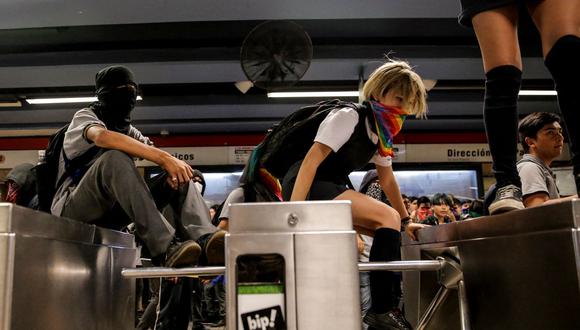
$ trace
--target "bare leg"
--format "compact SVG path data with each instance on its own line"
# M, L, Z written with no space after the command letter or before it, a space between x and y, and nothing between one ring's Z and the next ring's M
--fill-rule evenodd
M400 260L400 216L393 208L368 196L351 190L347 190L335 198L335 200L350 200L352 204L352 213L354 226L362 232L374 236L370 252L369 261L389 261ZM365 322L374 328L387 328L398 321L396 311L398 296L393 289L398 282L398 278L391 272L370 272L371 309L365 317Z
M540 33L544 59L554 45L562 36L569 35L575 35L580 38L580 0L545 0L534 5L530 5L528 9L533 20Z
M485 75L484 121L493 163L493 170L497 183L498 190L493 203L489 206L490 213L495 214L524 208L521 198L521 182L516 168L518 115L517 111L517 100L521 82L522 64L517 35L518 10L516 5L510 5L477 14L471 19L481 50Z
M522 64L517 34L517 29L518 13L516 5L500 8L480 13L474 16L472 20L473 27L475 31L482 55L484 70L487 72L496 67L506 65L512 65L521 70Z
M335 200L350 200L352 203L352 213L354 226L366 235L373 236L375 231L380 228L389 228L395 230L400 231L400 216L393 208L368 196L352 190L347 190L335 198Z

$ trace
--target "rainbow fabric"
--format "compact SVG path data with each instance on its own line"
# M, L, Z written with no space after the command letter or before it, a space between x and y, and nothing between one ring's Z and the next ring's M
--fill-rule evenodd
M278 197L279 200L282 201L281 185L279 180L269 173L265 168L261 167L259 163L259 159L262 154L263 145L259 144L252 152L248 161L247 165L247 177L245 178L246 182L260 182L273 194Z
M379 139L378 151L380 155L384 157L389 156L394 157L393 146L393 138L399 133L402 128L403 123L406 118L407 114L400 108L388 106L376 101L371 100L370 103L373 113Z
M259 173L260 181L266 186L268 190L278 197L281 202L283 200L282 196L281 187L280 181L269 173L265 168L261 167L260 166Z

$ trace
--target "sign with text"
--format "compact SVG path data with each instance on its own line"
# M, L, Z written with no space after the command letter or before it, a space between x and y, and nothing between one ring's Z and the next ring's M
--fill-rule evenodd
M233 147L228 147L229 150L228 155L229 156L228 160L228 164L236 164L245 165L250 156L251 153L255 147L253 146L231 146Z
M487 144L406 144L406 162L420 163L437 162L486 162L484 163L492 162L491 153ZM565 145L562 155L556 160L566 160L570 159L567 145ZM518 146L519 150L517 157L520 158L523 153L521 146Z
M392 162L401 163L430 163L451 162L488 163L492 161L489 146L485 144L396 144L394 147L395 155ZM219 146L217 147L194 147L172 148L160 148L177 158L193 166L200 165L244 165L255 146ZM24 163L36 164L39 159L39 150L0 150L0 169L10 169L19 164ZM565 161L570 159L569 147L565 143L562 155L555 160ZM139 160L135 163L139 167L156 166L151 161ZM518 159L522 157L523 152L520 145Z
M259 310L246 313L242 314L241 317L244 330L286 330L286 326L283 319L281 306L277 305Z

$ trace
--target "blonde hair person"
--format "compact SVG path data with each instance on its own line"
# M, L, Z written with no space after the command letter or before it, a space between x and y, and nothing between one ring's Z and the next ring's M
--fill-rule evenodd
M404 101L402 106L408 114L415 115L416 118L425 118L427 113L426 90L421 78L406 61L388 60L389 61L373 71L363 86L363 96L365 100L377 99L388 91L394 89L400 94Z
M285 200L297 201L310 200L349 200L352 204L352 215L355 228L358 232L374 237L369 257L369 261L387 261L400 260L401 221L406 226L405 230L413 239L416 230L424 226L411 222L392 169L393 139L401 129L405 119L409 114L421 118L426 114L426 91L421 79L406 62L389 60L371 74L363 89L365 100L360 107L346 106L332 109L319 126L313 142L305 155L292 165L282 180L282 193ZM393 288L396 280L391 272L371 272L371 287L372 307L363 320L370 326L377 328L409 329L410 325L393 303ZM375 163L380 185L391 203L392 207L347 187L348 176L351 172L364 166L370 162Z

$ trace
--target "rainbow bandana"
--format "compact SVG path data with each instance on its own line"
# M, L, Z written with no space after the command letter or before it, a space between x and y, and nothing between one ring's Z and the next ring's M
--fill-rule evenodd
M389 156L394 157L393 146L393 138L399 133L402 128L403 123L406 118L407 114L400 108L387 106L377 101L371 100L370 103L375 120L379 140L378 151L380 155L384 157Z

